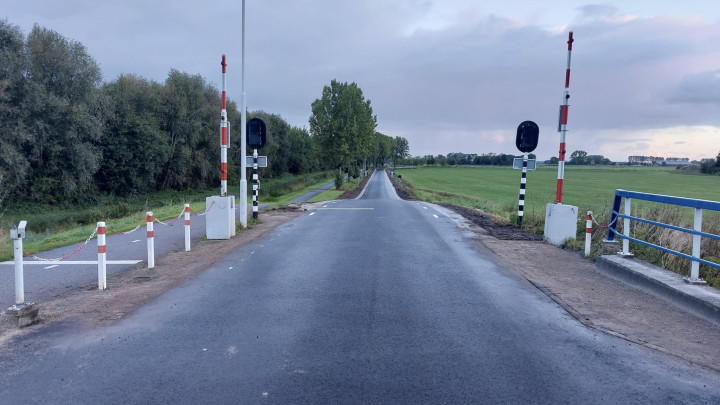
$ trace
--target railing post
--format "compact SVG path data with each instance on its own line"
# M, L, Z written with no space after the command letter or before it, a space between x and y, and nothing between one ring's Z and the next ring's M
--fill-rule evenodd
M629 239L627 239L630 235L630 219L626 217L631 215L631 198L625 197L624 208L623 214L626 216L623 221L623 233L625 237L623 240L623 248L620 256L626 257L630 257L634 256L629 252Z
M98 265L98 286L99 290L103 290L107 288L106 275L106 226L105 222L97 222L97 236L98 258L97 267Z
M611 212L607 238L602 242L615 242L615 235L614 231L616 230L617 220L617 212L619 212L622 197L617 192L621 190L616 190L613 206Z
M694 208L694 230L700 232L702 231L702 209L698 208ZM693 235L692 256L698 259L700 258L701 235ZM691 274L689 282L691 283L701 281L699 277L699 262L695 261L691 261Z
M190 251L191 249L191 240L190 235L191 237L190 220L190 204L185 204L184 218L185 224L184 231L185 229L185 251Z
M154 268L154 234L153 225L154 219L153 212L147 212L146 215L147 237L148 264L148 268Z

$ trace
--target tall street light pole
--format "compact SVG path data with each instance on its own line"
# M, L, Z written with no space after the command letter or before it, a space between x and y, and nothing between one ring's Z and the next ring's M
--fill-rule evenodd
M245 74L245 0L242 0L242 68L241 78L242 82L241 121L241 169L240 192L240 221L243 227L247 227L247 182L246 141L246 111Z

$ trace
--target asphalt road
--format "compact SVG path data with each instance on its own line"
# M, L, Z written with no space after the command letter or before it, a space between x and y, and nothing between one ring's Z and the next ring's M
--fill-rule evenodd
M0 358L0 403L475 403L720 403L720 376L648 349L584 327L530 284L494 262L492 254L466 238L449 216L427 204L397 200L387 178L380 172L374 175L362 200L336 201L281 225L268 237L250 244L215 262L208 270L113 325L80 333L60 323L29 340L45 343L29 349L29 354L19 359Z

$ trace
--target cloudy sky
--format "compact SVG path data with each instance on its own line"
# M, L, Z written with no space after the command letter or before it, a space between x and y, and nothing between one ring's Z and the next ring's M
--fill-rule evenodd
M294 126L307 127L311 104L332 79L357 83L372 103L380 133L408 138L411 155L463 153L518 153L513 142L518 123L533 119L540 127L539 159L558 155L557 121L564 88L568 31L574 31L567 143L568 153L579 149L623 162L630 155L676 156L694 159L714 157L720 152L720 2L716 0L615 0L599 3L569 0L470 1L466 0L246 0L246 90L249 109L279 114ZM224 52L228 57L227 97L241 101L241 0L61 0L0 0L0 16L28 32L35 23L82 43L101 66L106 82L126 72L163 82L171 68L200 75L220 88L220 57Z

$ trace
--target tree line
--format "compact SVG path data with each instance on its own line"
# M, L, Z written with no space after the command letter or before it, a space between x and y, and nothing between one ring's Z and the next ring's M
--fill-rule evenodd
M103 82L100 68L81 43L66 38L54 31L35 25L27 36L6 20L0 20L0 192L10 200L54 203L95 201L102 195L124 196L164 190L204 189L219 186L220 141L219 136L220 91L200 76L171 70L163 84L132 74L125 74L109 82ZM261 173L264 179L331 169L356 173L369 163L380 165L407 155L408 147L405 138L392 138L376 131L376 118L357 85L332 81L312 107L309 130L290 125L279 115L262 111L248 112L248 119L259 116L267 125L267 142L261 153L268 156L269 167ZM241 115L237 105L229 99L227 107L228 119L231 124L231 143L228 155L228 181L239 183L241 155L240 132ZM398 152L397 143L406 145ZM323 119L322 111L331 113Z

